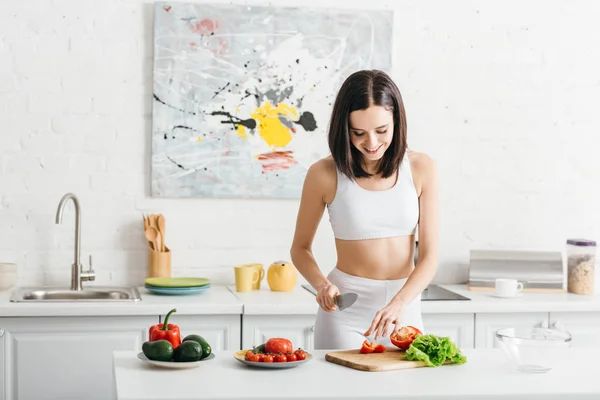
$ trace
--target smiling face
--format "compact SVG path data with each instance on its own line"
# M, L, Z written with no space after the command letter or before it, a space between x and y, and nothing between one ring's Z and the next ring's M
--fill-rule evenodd
M389 110L381 106L371 105L366 109L353 111L349 114L350 124L350 137L352 145L363 155L363 162L365 166L369 167L377 164L391 144L393 139L394 125L393 113Z

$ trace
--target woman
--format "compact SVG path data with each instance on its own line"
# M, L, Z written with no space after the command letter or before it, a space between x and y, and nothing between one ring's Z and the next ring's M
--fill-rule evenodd
M315 349L359 349L366 336L390 346L389 334L403 326L411 325L423 330L420 306L421 293L435 276L438 260L438 184L437 169L433 160L425 154L407 151L406 118L400 91L385 72L364 70L353 73L342 84L333 107L328 136L331 155L312 164L305 179L291 252L292 261L302 275L317 291L316 299L319 305L315 326ZM311 250L313 238L324 212L328 208L330 222L334 233L338 264L326 277L319 269ZM358 293L358 298L352 306L342 311L337 311L333 296L349 292ZM417 224L419 239L419 260L414 266L414 241Z

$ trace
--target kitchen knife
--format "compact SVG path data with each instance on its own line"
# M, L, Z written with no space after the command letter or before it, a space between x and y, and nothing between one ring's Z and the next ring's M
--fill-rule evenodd
M358 296L356 293L348 292L350 293L345 293L338 295L334 297L334 301L336 305L339 309L341 311L353 305L356 300L357 300ZM302 287L316 296L317 292L311 285L307 284L303 284Z

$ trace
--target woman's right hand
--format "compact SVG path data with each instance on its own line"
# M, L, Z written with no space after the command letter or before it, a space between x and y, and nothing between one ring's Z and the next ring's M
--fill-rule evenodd
M337 308L334 301L334 296L340 295L339 289L334 285L330 283L327 283L320 286L317 292L316 300L320 306L324 311L329 312L333 311Z

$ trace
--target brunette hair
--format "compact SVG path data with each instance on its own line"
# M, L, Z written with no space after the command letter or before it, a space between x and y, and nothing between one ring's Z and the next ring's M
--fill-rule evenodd
M350 138L350 112L366 109L372 105L385 107L393 113L394 127L392 142L379 162L377 173L381 173L384 178L392 176L397 170L406 152L407 146L406 139L407 135L406 116L401 94L397 86L385 72L378 70L361 70L353 73L344 81L337 95L333 108L329 126L328 141L330 151L339 171L352 179L371 176L361 165L362 154L352 144Z

